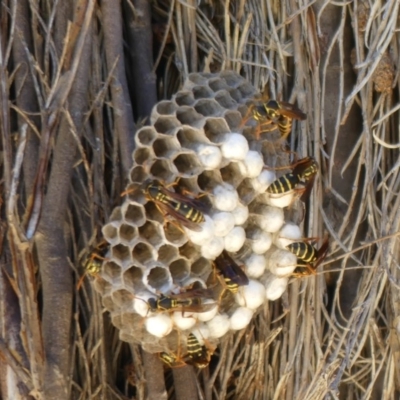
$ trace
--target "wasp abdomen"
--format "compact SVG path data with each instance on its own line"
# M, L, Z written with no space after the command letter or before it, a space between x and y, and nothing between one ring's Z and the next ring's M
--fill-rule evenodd
M269 193L276 194L280 194L285 193L295 188L296 185L301 182L299 175L291 173L289 173L282 176L276 180L267 188L267 192Z
M297 242L287 245L287 249L297 256L298 259L307 263L313 263L317 258L317 252L316 250L313 246L308 243L302 242Z

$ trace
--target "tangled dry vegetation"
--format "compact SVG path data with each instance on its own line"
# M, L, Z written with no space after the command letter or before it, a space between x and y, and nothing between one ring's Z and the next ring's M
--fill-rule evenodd
M398 233L400 225L399 168L399 1L358 0L351 2L225 0L196 1L158 0L151 3L145 0L104 1L78 0L74 2L2 0L0 37L1 111L1 297L0 378L2 398L73 399L289 399L397 399L400 394L400 283ZM141 124L158 98L170 98L190 72L232 69L248 79L259 90L266 87L270 97L297 103L309 117L300 130L295 123L290 148L302 156L313 154L322 168L304 223L305 237L330 235L331 244L328 258L315 278L294 279L283 299L267 304L247 329L225 338L206 370L194 373L190 366L165 372L157 358L121 341L87 280L79 291L75 286L83 272L81 262L100 237L100 230L114 206L118 204L131 158L135 122Z

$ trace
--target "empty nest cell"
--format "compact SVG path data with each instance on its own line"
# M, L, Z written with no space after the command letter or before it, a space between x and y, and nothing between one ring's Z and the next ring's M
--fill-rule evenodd
M147 274L147 284L152 288L158 291L164 292L165 288L171 286L168 284L172 281L171 276L169 270L165 267L161 266L157 266L150 269Z
M183 154L179 154L173 161L173 163L180 174L184 176L191 176L198 175L203 169L197 158L194 154L185 153Z
M136 290L143 285L142 278L143 280L143 273L141 268L134 266L133 266L124 272L123 277L123 281L124 285L130 288L134 288Z
M137 229L134 227L130 225L126 224L121 224L120 228L119 229L119 236L121 240L122 241L129 244L132 241L137 237Z
M160 101L156 106L156 111L161 115L173 115L176 111L176 105L171 101Z
M178 92L175 97L175 101L178 106L190 106L194 104L195 100L192 92L188 92L180 91L182 92Z
M154 178L161 181L161 182L170 183L174 182L176 178L176 171L174 166L169 160L163 159L157 159L153 164L150 169L150 173L154 176Z
M121 268L119 265L112 261L108 261L104 263L103 267L103 271L104 275L108 276L111 280L119 279L121 275Z
M181 282L190 276L190 268L188 260L181 258L174 261L169 265L169 269L173 280L176 284L176 282Z
M196 111L193 107L185 106L183 106L178 109L176 114L178 119L183 125L187 125L196 127L200 128L202 124L203 118L203 116Z
M118 262L121 265L126 264L124 263L130 262L130 251L128 246L121 244L117 244L111 248L111 252L112 258L113 260Z
M157 120L154 125L155 128L158 133L167 134L171 134L176 128L180 126L180 123L175 117L171 116L162 116L157 118Z
M161 244L164 239L163 236L160 231L161 229L160 225L150 221L147 221L145 224L138 229L139 235L142 238L147 240L152 246L157 247Z
M204 131L206 136L211 142L215 143L219 143L223 134L230 133L230 130L228 125L224 118L208 118L206 122L204 127Z
M132 251L133 262L140 265L145 266L149 264L153 261L154 261L153 252L153 248L147 243L140 241L134 247Z
M144 224L146 220L145 211L143 206L139 204L134 204L130 203L126 208L125 213L124 212L125 221L137 227L144 225ZM126 227L128 236L130 233L129 229L127 228Z
M207 86L196 86L191 90L193 90L193 94L195 99L207 99L212 98L214 94L212 90Z
M137 144L140 146L150 146L157 136L157 131L152 127L143 127L137 132L136 137Z
M179 153L180 149L179 142L175 138L169 137L161 137L154 141L153 148L155 155L160 158L169 158L176 154L177 153Z
M174 246L167 244L163 244L158 250L158 261L166 265L169 265L172 261L178 257L178 249Z
M135 150L133 154L133 159L135 163L139 165L143 164L149 159L154 157L154 154L151 147L142 147L135 149Z
M213 99L200 99L196 104L194 108L200 114L201 114L206 117L211 116L219 116L223 113L223 108Z

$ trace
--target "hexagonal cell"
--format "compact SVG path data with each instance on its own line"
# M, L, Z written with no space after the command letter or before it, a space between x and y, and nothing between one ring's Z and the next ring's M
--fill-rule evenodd
M112 296L105 296L107 297L103 297L102 300L103 305L109 312L113 312L114 311L116 307L111 297ZM114 325L118 327L118 325L113 322Z
M133 295L128 291L124 289L120 289L115 291L112 293L112 298L114 302L118 307L122 307L127 303L131 304L133 301Z
M220 116L224 110L214 99L202 99L197 102L197 103L194 108L200 114L201 114L206 117L209 116Z
M237 111L226 111L223 115L228 125L232 131L237 131L242 121L242 117L240 113ZM254 139L254 136L251 138Z
M189 260L192 260L198 258L200 254L198 250L198 248L189 241L190 242L188 242L179 248L179 254Z
M119 207L115 207L111 214L110 219L109 217L110 222L118 222L122 220L122 218L121 207L117 206Z
M171 116L163 116L158 118L156 122L155 121L154 126L158 133L161 133L168 134L181 125L180 123L175 117Z
M245 79L235 72L230 70L224 70L226 71L222 71L220 75L220 78L225 80L228 86L229 85L231 87L236 87L241 84L244 80Z
M208 118L206 122L204 127L204 131L206 136L211 142L215 143L219 143L221 139L219 139L222 135L226 133L230 133L230 130L228 125L224 118Z
M124 272L122 278L123 282L126 287L131 288L135 291L137 291L143 288L143 281L142 283L143 274L142 269L138 267L134 266L133 266L128 269L128 270Z
M161 115L173 115L175 112L177 108L175 104L171 101L165 100L164 101L160 101L156 106L156 111Z
M133 204L131 203L126 206L124 205L125 206L124 215L125 221L137 227L142 226L145 222L146 221L145 210L143 206L139 204ZM130 231L128 228L127 233L128 235ZM120 233L121 235L121 230Z
M237 188L237 190L239 197L244 205L247 205L255 198L256 194L252 185L250 179L246 178L240 184Z
M197 179L197 183L201 190L205 192L211 192L215 186L221 183L222 183L222 178L219 170L215 170L213 171L204 171L199 175Z
M129 247L126 246L122 244L117 244L111 248L111 252L112 258L116 261L121 265L131 261L130 252Z
M204 277L204 276L208 277L212 270L211 264L210 260L207 259L203 257L200 257L199 259L194 262L191 266L191 272L192 274L200 277Z
M167 244L163 244L158 250L158 261L168 266L171 262L173 260L178 257L178 249L174 246Z
M144 283L151 289L162 293L170 290L171 285L172 281L171 275L169 271L166 267L160 265L152 268L144 272Z
M208 144L209 144L209 142L204 136L201 131L185 126L177 132L177 138L182 148L191 149L193 149L197 148L199 143Z
M212 90L207 86L196 86L192 89L195 100L196 99L203 99L212 98L214 94Z
M187 240L188 240L186 236L182 231L180 227L176 226L177 225L173 223L169 223L165 225L164 230L165 237L168 242L169 243L178 246L180 246L187 242Z
M237 88L241 93L243 97L250 97L254 96L255 90L255 89L249 82L245 81L242 82Z
M157 136L157 133L153 127L152 127L147 126L140 129L135 136L136 140L138 146L150 146Z
M215 100L224 108L228 109L232 108L237 108L237 102L231 97L229 92L226 90L221 90L217 92L215 96Z
M170 264L169 269L174 283L178 283L183 281L184 280L189 276L190 272L190 268L188 260L182 258L176 260Z
M177 171L174 165L169 161L165 159L159 159L155 161L150 169L151 174L157 179L168 184L173 182L177 179L176 178Z
M141 265L147 265L153 261L154 261L154 259L153 248L148 244L144 242L138 242L134 247L132 251L132 255L134 263L136 262Z
M206 85L207 83L208 78L212 76L211 74L197 73L191 73L190 75L189 73L188 80L191 82L198 85Z
M158 222L159 224L164 225L165 220L165 216L164 215L156 205L152 202L149 202L145 205L146 217L148 220Z
M136 238L138 234L137 228L127 224L121 224L120 228L119 229L119 234L121 241L126 242L124 243L128 244Z
M189 106L193 105L194 101L194 97L192 92L186 92L180 91L182 92L178 92L175 97L175 102L180 106Z
M121 267L112 261L108 261L104 263L103 268L103 274L107 276L112 280L119 279L121 275L121 271L122 271Z
M193 107L185 106L181 106L177 111L176 116L177 114L177 119L183 124L192 126L200 128L203 124L203 116L196 111Z
M236 188L242 181L244 178L241 174L240 169L237 163L233 162L231 162L231 163L224 167L220 170L221 175L224 182L229 183Z
M208 82L209 87L215 92L226 89L229 87L225 80L221 79L218 77L216 78L210 79Z
M139 228L139 233L140 237L146 239L152 246L157 247L159 246L162 241L163 243L164 238L160 231L160 225L154 223L150 221L147 221L144 225Z
M170 137L161 137L163 138L159 138L154 142L153 147L154 152L157 157L160 157L169 158L176 154L179 150L179 143L177 139Z
M192 176L197 175L202 172L203 168L195 155L190 153L186 153L180 154L173 160L173 163L181 175L186 176Z
M102 227L102 233L106 240L111 243L118 239L118 227L113 225L112 223L108 223Z
M233 89L233 88L228 90L230 94L230 95L236 102L240 103L242 100L242 96L241 92L237 89Z
M133 155L133 159L135 164L141 165L145 163L148 159L154 158L154 154L151 148L147 147L139 147L134 150Z
M95 279L93 282L94 287L97 292L103 297L105 297L109 294L110 294L112 289L112 285L110 283L103 279Z
M143 166L136 166L132 168L130 172L130 180L135 183L140 183L140 184L148 177L148 173L147 172Z

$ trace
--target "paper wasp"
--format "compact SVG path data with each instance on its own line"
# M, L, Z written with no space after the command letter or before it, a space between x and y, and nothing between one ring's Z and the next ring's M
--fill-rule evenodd
M230 256L227 251L224 250L215 260L214 264L223 277L227 288L229 290L234 294L238 292L239 286L243 286L248 285L249 281L247 276L243 271Z
M307 186L302 190L301 200L306 201L312 189L314 183L315 177L318 171L318 165L313 157L306 157L301 159L292 165L293 168L291 173L286 174L277 179L267 188L266 192L273 194L283 194L295 189L297 184L304 182Z
M259 138L264 126L273 125L272 130L277 126L282 138L285 139L291 131L293 119L302 120L306 120L306 114L305 114L293 104L281 101L273 100L269 100L266 102L257 101L250 108L249 113L259 124L256 131L256 138L259 139ZM242 124L246 122L249 117L245 117Z
M207 367L210 361L211 354L205 345L201 345L199 341L193 333L189 333L187 340L187 353L182 358L174 354L170 353L163 352L159 354L159 358L167 365L172 368L180 367L186 365L192 365L198 368L203 368Z
M147 184L144 189L145 196L149 201L153 201L155 204L164 215L169 215L175 219L188 229L196 231L202 231L201 223L205 221L203 210L205 208L204 205L194 199L192 199L178 193L173 192L167 189L160 183L154 181Z
M90 254L86 259L83 264L84 272L77 284L77 289L79 290L81 286L86 275L89 275L93 277L96 277L100 271L104 260L105 260L105 255L108 251L109 245L107 241L103 240Z
M147 302L151 311L156 312L172 311L193 312L199 313L208 311L216 306L216 303L205 303L203 299L214 299L214 294L212 290L208 289L193 289L182 293L168 296L162 295L158 298L149 298Z
M316 273L316 270L319 265L325 258L327 254L329 242L329 238L326 237L320 248L317 251L314 246L306 242L296 242L289 244L286 248L291 252L297 256L299 262L299 266L295 270L292 275L299 277L312 275Z

